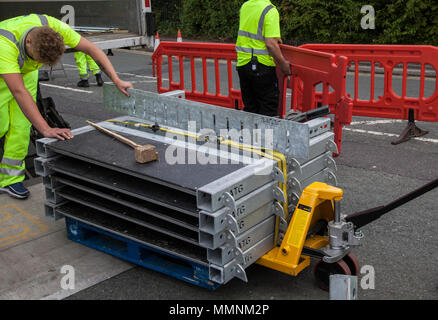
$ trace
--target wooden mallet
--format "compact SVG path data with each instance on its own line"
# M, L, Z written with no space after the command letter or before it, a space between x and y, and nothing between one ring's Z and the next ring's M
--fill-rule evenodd
M158 152L156 152L155 146L149 144L147 145L140 145L120 135L98 125L94 123L87 120L86 122L90 125L103 132L130 146L134 149L134 153L136 162L141 163L146 163L151 161L158 160Z

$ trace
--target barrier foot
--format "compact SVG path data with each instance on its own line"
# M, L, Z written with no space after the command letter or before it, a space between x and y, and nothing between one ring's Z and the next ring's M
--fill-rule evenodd
M409 140L414 137L419 137L424 135L428 133L428 131L420 129L420 128L416 126L414 118L414 114L413 109L409 109L409 121L407 126L396 140L392 141L391 144L396 145L404 142Z

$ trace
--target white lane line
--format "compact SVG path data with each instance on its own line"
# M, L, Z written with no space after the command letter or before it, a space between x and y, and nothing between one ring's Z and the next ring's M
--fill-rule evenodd
M157 77L150 76L146 76L134 74L131 73L117 72L118 74L123 75L134 77L140 78L153 79L153 81L157 81ZM169 79L167 78L162 77L162 81L169 81Z
M116 72L120 75L124 75L132 77L143 78L150 79L154 79L155 82L157 80L157 78L152 76L140 75L130 73L120 72ZM64 66L72 67L76 67L75 66L68 64L64 64ZM166 78L162 78L162 80L167 81L169 80Z
M54 88L68 90L76 92L89 93L89 94L94 92L92 91L88 91L77 89L61 86L51 84L43 83L40 82L40 86L41 85L49 87L53 87Z
M352 132L361 133L379 136L397 137L400 135L389 133L379 132L367 130L359 129L351 129L353 128L344 127L343 130ZM428 138L416 137L411 139L422 141L425 142L437 143L438 145L438 139L432 139Z
M382 124L395 123L400 123L405 121L407 120L390 119L392 120L374 120L358 121L354 121L349 125L363 125L361 124L368 125Z
M64 63L63 64L64 66L73 67L71 68L76 68L77 70L77 66L76 65L72 65Z
M147 51L134 50L124 49L118 48L120 49L114 49L114 51L118 52L124 52L132 54L143 55L153 56L153 52Z
M435 82L437 79L437 77L433 75L427 75L426 73L425 77L425 81ZM407 76L407 79L410 80L418 80L420 79L420 75L410 75L412 76ZM362 76L367 77L371 77L371 74L367 72L363 72L359 71L359 75ZM401 75L397 74L393 74L392 77L394 79L401 79L404 77ZM375 78L383 78L386 76L383 74L379 73L375 73ZM355 76L355 72L353 71L347 71L347 75Z
M118 74L123 75L134 77L141 78L154 79L156 82L156 77L148 76L139 75L130 73L118 72L117 72Z
M155 80L136 80L132 81L129 81L134 84L135 83L154 83L157 81Z

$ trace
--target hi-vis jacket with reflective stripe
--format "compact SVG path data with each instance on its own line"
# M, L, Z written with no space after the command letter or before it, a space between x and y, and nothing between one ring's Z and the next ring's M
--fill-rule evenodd
M19 73L25 74L39 69L42 65L27 56L25 48L25 40L27 35L33 28L41 26L48 26L60 34L64 39L64 43L71 47L75 47L79 42L81 36L66 24L55 18L46 15L30 14L29 15L21 16L2 21L0 23L0 74Z
M265 38L281 38L279 22L279 15L277 10L269 0L249 0L243 4L240 10L240 18L238 36L236 44L236 48L238 59L237 66L241 66L247 64L251 59L252 54L257 57L258 61L263 64L269 66L275 66L274 59L270 56L265 43Z

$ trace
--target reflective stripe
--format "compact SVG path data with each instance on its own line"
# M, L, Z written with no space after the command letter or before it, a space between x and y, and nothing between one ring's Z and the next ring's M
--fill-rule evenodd
M48 24L48 20L46 16L38 14L38 16L41 22L42 26L47 26Z
M263 11L259 19L258 25L257 34L241 30L238 31L238 35L250 38L251 39L263 41L266 39L263 35L263 27L266 14L274 7L272 5L268 5Z
M258 32L257 34L258 36L262 36L263 34L263 27L266 14L274 7L272 5L268 5L263 11L259 20L258 28Z
M10 176L21 176L25 174L25 170L12 169L4 168L0 168L0 174L4 174Z
M22 56L19 44L14 34L13 33L9 31L4 29L0 29L0 34L15 44L20 53L17 59L20 68L22 68L24 64L24 60Z
M248 32L240 30L238 32L239 37L240 36L242 36L247 37L251 39L263 41L265 40L265 37L261 36L259 36L255 34Z
M9 31L4 29L0 29L0 34L12 42L16 45L20 53L17 59L17 61L20 67L20 69L23 67L25 58L24 58L25 56L27 60L27 56L24 50L24 41L25 35L23 38L22 44L22 48L21 48L19 43L13 33ZM37 14L41 22L42 26L47 26L48 24L48 20L46 16L39 14ZM25 33L27 34L32 28Z
M1 164L9 165L14 166L22 166L23 162L23 160L11 159L3 157L2 162L1 160Z
M17 47L18 49L18 41L16 39L15 35L11 32L7 30L3 29L0 29L0 35L3 36L15 44Z
M254 49L242 47L237 47L236 45L236 51L247 53L252 53L259 55L269 55L269 51L267 50L258 49Z
M20 52L20 54L17 59L20 69L24 66L24 60Z

